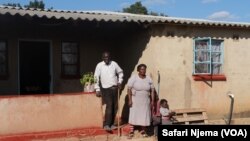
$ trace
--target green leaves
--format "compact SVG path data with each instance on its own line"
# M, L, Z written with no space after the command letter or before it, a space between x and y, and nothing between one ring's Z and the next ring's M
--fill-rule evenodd
M88 83L89 84L96 83L96 78L95 80L93 72L88 72L84 74L83 73L81 80L80 78L80 82L83 86L84 85Z
M123 12L130 13L138 14L142 14L147 15L148 12L146 7L142 5L140 1L138 2L134 3L136 4L129 5L131 6L127 8L123 8Z

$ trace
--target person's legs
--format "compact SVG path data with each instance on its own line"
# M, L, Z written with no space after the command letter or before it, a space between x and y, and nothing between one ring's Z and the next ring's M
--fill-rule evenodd
M112 128L116 128L116 126L114 126L114 123L117 111L118 105L118 98L117 100L118 96L118 91L117 87L113 87L110 89L110 93L112 96L112 101L111 99L112 103L112 112L111 117L112 115L111 124L111 128L114 127Z
M154 127L154 136L158 136L158 125L157 125L155 126Z
M103 89L102 92L103 101L106 105L105 113L104 126L105 127L107 127L107 125L110 129L110 125L112 124L112 114L113 106L112 108L113 104L112 99L113 99L111 94L110 91L111 91L108 87L107 89Z
M129 126L130 130L129 132L128 139L131 139L134 135L134 126L130 124Z
M141 126L141 134L143 137L147 137L148 136L146 131L147 127L143 126Z
M171 125L172 124L171 120L167 119L169 120L162 120L162 125Z
M162 124L161 123L161 116L153 116L152 121L153 119L154 132L154 136L157 136L158 130L158 125Z

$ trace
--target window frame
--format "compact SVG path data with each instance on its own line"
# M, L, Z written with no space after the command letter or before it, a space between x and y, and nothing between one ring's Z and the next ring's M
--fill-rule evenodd
M8 58L8 44L7 40L1 39L0 38L0 42L4 42L5 44L5 51L1 51L0 49L0 52L4 52L4 54L6 58L5 57L5 62L4 63L0 64L1 66L3 64L5 67L6 73L4 74L0 74L0 80L4 80L8 79L9 75L9 70L8 66L9 68L8 61L9 61Z
M221 68L223 71L224 65L224 40L220 39L213 39L210 37L204 37L202 38L194 38L193 41L193 76L194 80L222 80L222 81L226 80L226 78L222 70L222 72L218 74L214 74L213 71L214 68L213 67L214 64L221 64ZM196 49L196 41L202 41L202 40L206 41L208 46L208 49L204 49L205 52L206 50L209 54L209 59L206 61L204 61L200 62L196 60L196 52L201 51L198 49ZM196 70L196 64L208 64L209 66L209 70L207 70L207 73L199 73L195 72ZM220 51L214 51L212 50L212 46L213 42L220 42ZM221 54L219 62L213 62L212 59L213 58L212 55L214 53L219 53Z
M79 42L73 41L62 41L61 44L61 77L65 79L73 79L80 78L80 53ZM64 63L63 59L63 55L65 54L69 54L76 55L76 63L70 64ZM75 52L77 53L69 52L63 52L63 47L65 43L76 44L77 51ZM71 75L66 73L65 67L66 65L71 66L76 66L76 74Z

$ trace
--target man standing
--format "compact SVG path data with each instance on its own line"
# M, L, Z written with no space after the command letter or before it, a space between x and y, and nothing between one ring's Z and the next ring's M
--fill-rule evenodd
M116 127L114 124L117 109L117 105L118 87L119 89L121 88L121 84L123 80L123 71L120 67L115 61L111 61L110 54L109 52L103 52L102 57L103 61L98 63L96 67L94 75L96 80L95 91L96 89L96 94L98 97L102 96L103 101L106 105L105 114L104 125L104 129L109 131L115 129Z

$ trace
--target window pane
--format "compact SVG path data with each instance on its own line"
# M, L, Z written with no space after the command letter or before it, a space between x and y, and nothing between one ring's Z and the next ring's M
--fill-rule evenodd
M77 53L78 49L77 51L77 43L73 43L67 42L69 43L62 43L62 52L65 53Z
M194 39L194 73L197 74L222 74L223 64L222 65L223 61L223 40L211 39L209 37L207 38L198 38Z
M67 75L76 75L77 73L77 66L73 65L65 65L64 68L64 74Z
M213 64L212 67L212 73L215 74L221 74L222 72L222 65L220 64Z
M0 75L7 75L6 69L6 65L4 64L0 64Z
M5 53L1 52L0 53L0 64L5 63L6 63L6 57Z
M199 64L195 64L195 73L210 73L210 64L206 64L200 63Z
M1 42L0 40L0 51L6 51L6 43L5 42Z
M199 51L195 52L195 61L197 62L201 62L210 61L210 52L206 51Z
M221 41L214 41L214 39L212 43L211 46L212 44L211 48L212 52L220 52L221 50Z
M208 50L209 48L209 46L208 41L196 41L195 44L195 50L203 49L204 51L204 49Z
M77 76L79 72L79 48L78 43L74 42L62 42L62 50L61 54L62 58L61 58L63 68L62 66L62 68L63 76Z
M212 53L212 62L215 62L220 63L221 61L221 53Z
M62 57L63 64L76 64L77 62L77 55L73 54L63 54Z

